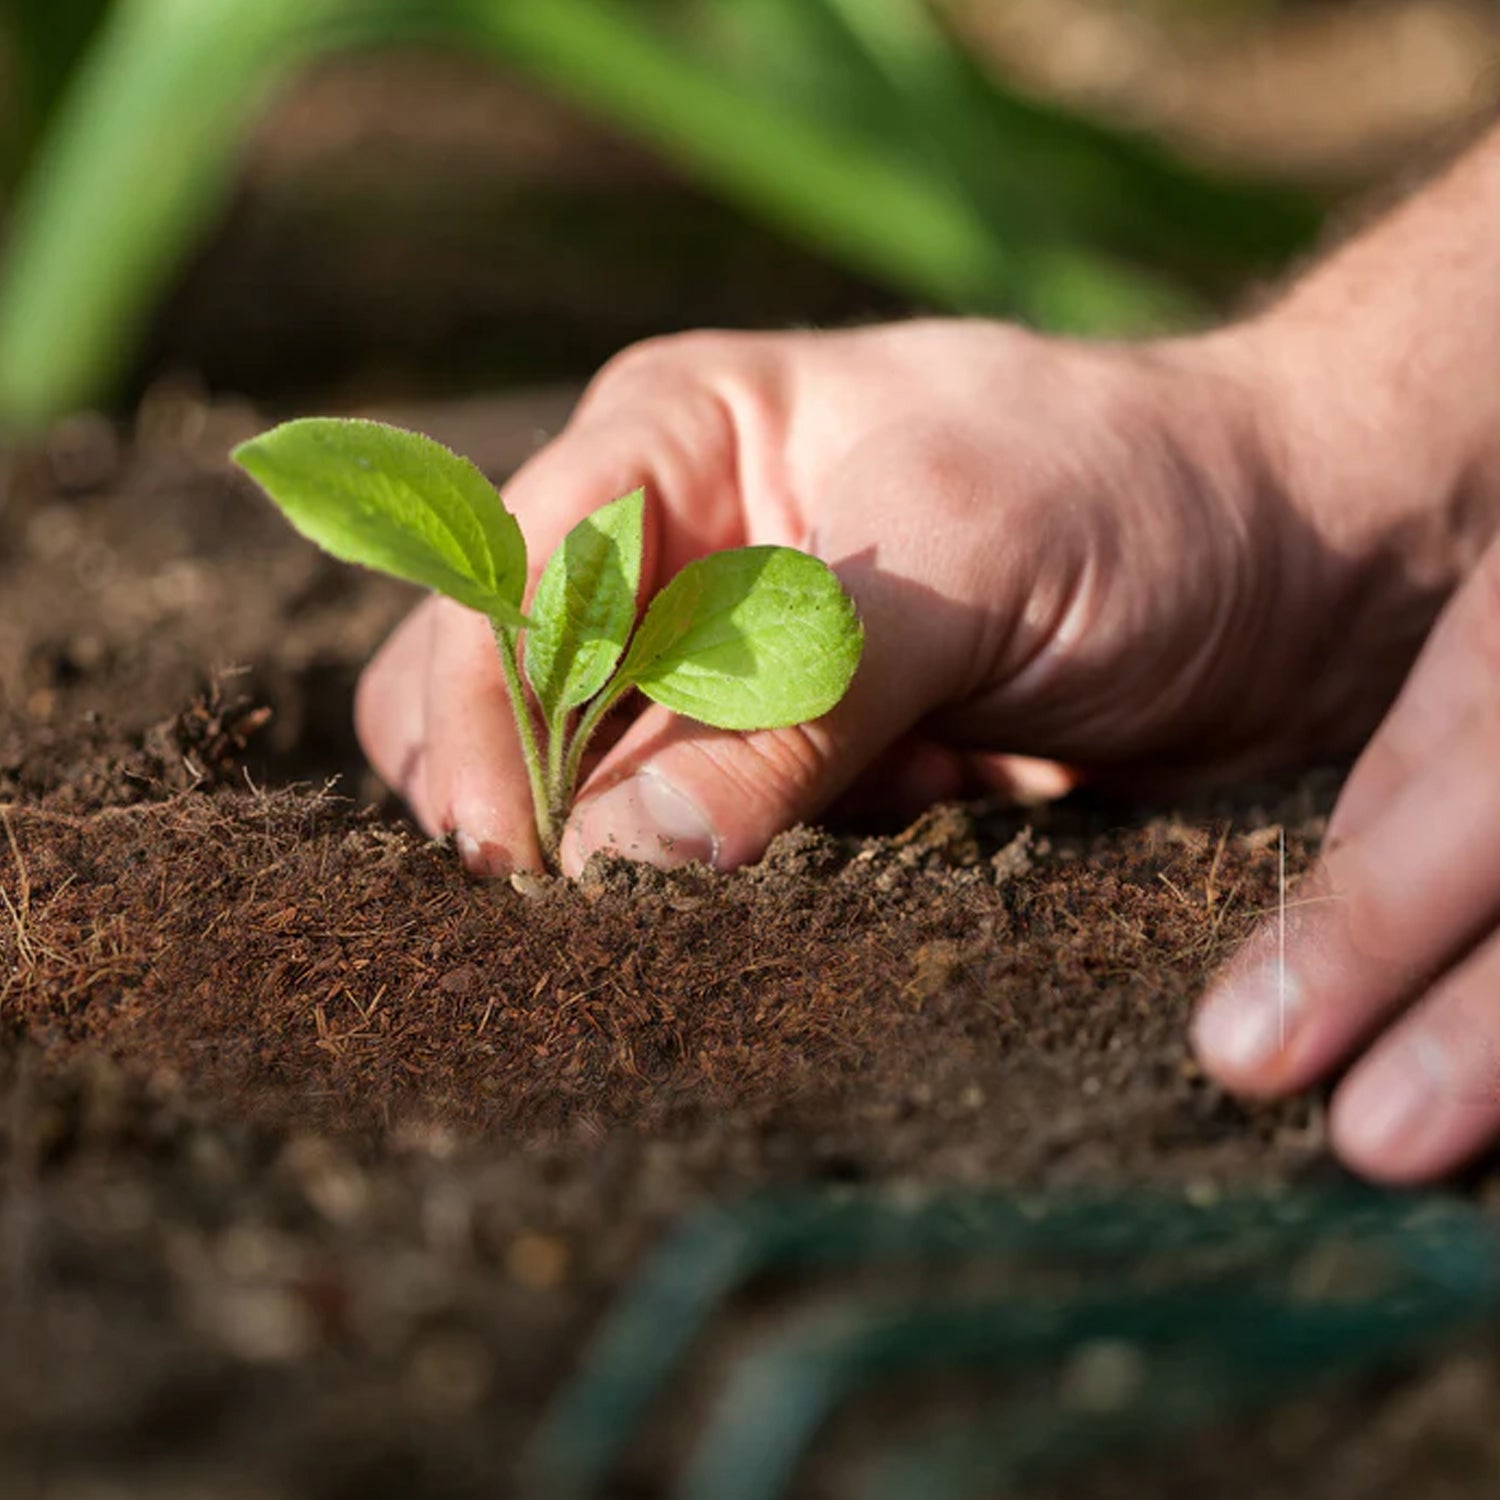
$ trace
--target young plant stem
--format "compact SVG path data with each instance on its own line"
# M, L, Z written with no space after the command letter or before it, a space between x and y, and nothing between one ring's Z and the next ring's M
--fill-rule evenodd
M561 783L561 806L570 808L575 795L585 750L604 717L631 686L629 682L616 676L604 687L583 712L563 760L563 771Z
M570 802L569 789L564 781L570 713L567 708L559 708L546 722L546 778L549 814L559 832L566 818Z
M538 744L529 702L522 681L517 653L518 631L496 623L494 633L505 674L507 689L518 732L532 797L536 827L543 857L550 867L554 862L559 831L556 825L548 782Z

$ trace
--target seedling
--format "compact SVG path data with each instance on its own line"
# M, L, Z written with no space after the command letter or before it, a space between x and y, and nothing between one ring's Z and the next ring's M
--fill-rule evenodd
M263 488L297 530L334 556L427 587L485 615L493 630L525 759L541 848L551 861L575 794L585 751L607 713L633 688L673 711L714 727L735 730L780 728L818 718L843 698L859 662L864 635L852 603L828 566L803 552L781 546L754 546L712 553L686 566L656 595L636 625L642 570L645 493L641 489L604 505L576 525L546 562L526 614L527 549L518 523L478 468L427 437L372 421L311 418L289 422L235 448L232 457Z

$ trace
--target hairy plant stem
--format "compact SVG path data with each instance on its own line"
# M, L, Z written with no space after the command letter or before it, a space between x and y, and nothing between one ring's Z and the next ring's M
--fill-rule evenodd
M505 674L507 689L518 732L532 797L536 828L543 856L549 866L554 865L559 832L529 702L522 681L517 653L518 631L496 623L494 633Z
M571 800L564 778L570 711L561 707L549 717L544 717L547 741L545 749L548 808L556 828L560 830L565 821Z
M561 832L576 793L584 752L606 714L632 685L617 674L584 709L570 737L568 732L570 711L564 707L543 720L545 744L539 742L530 702L522 680L519 658L520 631L492 621L493 631L503 666L508 693L526 767L538 837L544 859L554 869Z
M576 792L584 754L590 740L609 711L628 690L631 684L616 675L600 692L584 710L562 761L563 770L561 783L562 805L570 808Z

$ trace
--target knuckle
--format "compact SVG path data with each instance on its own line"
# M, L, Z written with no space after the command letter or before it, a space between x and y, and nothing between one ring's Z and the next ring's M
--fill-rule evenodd
M1361 963L1389 970L1402 964L1404 954L1422 949L1432 917L1430 907L1397 889L1371 865L1364 849L1357 843L1333 851L1326 857L1323 879L1310 887L1313 894L1303 899L1326 902L1328 917L1318 914L1307 922L1309 934L1329 933L1322 943L1354 955Z
M971 528L975 516L984 504L987 485L986 468L971 441L954 432L936 428L922 438L916 451L916 480L924 497L923 524L938 527L951 525Z
M619 384L642 373L655 371L670 358L673 336L657 336L628 346L611 356L600 368L591 383L595 389Z
M862 509L919 537L929 539L953 534L946 527L963 527L962 535L972 535L974 519L999 482L974 441L947 423L916 418L898 427L882 427L857 443L837 465L830 486L846 496L860 498ZM919 507L910 504L913 493L922 497Z
M903 506L896 523L910 532L909 555L928 558L929 565L941 573L945 592L960 599L986 599L994 590L1002 542L1011 551L1021 550L1033 512L1044 515L1045 508L1032 506L1025 476L999 478L971 438L939 424L918 435L899 485L923 496L920 509ZM1004 528L985 523L1003 502L1006 519Z
M654 336L631 345L612 356L598 371L585 394L585 403L615 393L644 381L659 382L677 380L689 375L697 377L731 363L744 343L747 335L709 330L697 330Z
M662 336L630 347L606 363L588 388L569 426L577 438L632 454L630 467L649 476L652 488L671 510L700 509L708 496L736 495L742 446L768 423L757 365L736 353L742 335L697 332Z
M656 358L670 365L680 365L698 371L715 371L736 364L747 349L756 342L755 335L732 330L708 329L694 329L660 336L645 341L645 348L654 349Z
M1406 747L1396 725L1391 725L1376 735L1363 752L1341 792L1328 826L1324 844L1331 849L1341 846L1361 824L1367 824L1419 771L1419 763Z

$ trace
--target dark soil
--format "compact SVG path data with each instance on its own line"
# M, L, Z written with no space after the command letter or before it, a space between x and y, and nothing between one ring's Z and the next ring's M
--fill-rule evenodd
M366 782L347 725L356 670L409 600L401 589L321 560L227 473L221 455L254 419L158 397L130 439L84 422L9 464L0 543L0 1495L53 1500L323 1500L512 1494L520 1448L602 1308L664 1226L690 1207L767 1184L1150 1185L1185 1194L1332 1178L1316 1099L1251 1112L1203 1080L1184 1049L1184 1017L1205 976L1274 896L1279 829L1299 865L1315 846L1336 779L1326 774L1172 811L1077 803L1045 811L941 807L895 837L798 829L741 875L662 875L603 860L579 883L473 884ZM1500 1460L1500 1356L1478 1332L1467 1348L1075 1481L1067 1494L1392 1497L1484 1494ZM422 416L503 476L557 420L565 402L548 398Z

